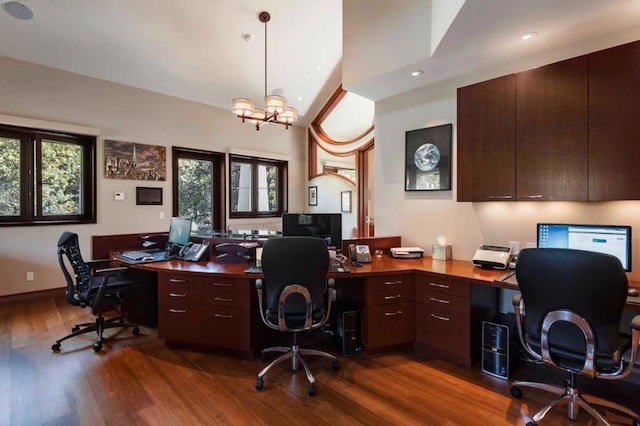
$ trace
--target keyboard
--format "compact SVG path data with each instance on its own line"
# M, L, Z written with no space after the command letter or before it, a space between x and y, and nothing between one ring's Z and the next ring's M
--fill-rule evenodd
M347 273L351 272L348 266L341 262L335 260L331 260L329 264L329 268L328 272L333 273ZM251 264L243 271L246 273L262 273L262 268L259 266L254 265L256 264Z
M149 253L148 253L144 251L136 250L132 250L134 251L125 251L120 253L121 256L134 261L141 260L144 258L149 256Z

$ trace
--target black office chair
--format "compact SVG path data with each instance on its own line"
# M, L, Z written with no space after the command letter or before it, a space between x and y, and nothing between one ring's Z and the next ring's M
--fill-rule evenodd
M631 323L632 333L631 337L619 333L621 315L626 302L628 287L627 278L619 260L611 255L579 250L545 248L522 250L518 257L516 276L521 293L513 297L513 302L520 340L529 357L568 372L569 376L564 387L525 381L514 381L510 393L516 398L522 398L522 387L530 387L544 390L558 395L555 399L536 413L528 425L535 425L556 405L568 404L568 418L575 421L580 407L604 424L610 424L584 399L576 385L577 374L594 379L615 380L627 377L632 371L640 344L640 315L634 317ZM588 400L595 405L606 406L632 417L635 425L640 425L640 419L637 413L617 403L587 395ZM621 357L631 345L631 362L625 365Z
M335 370L340 369L340 363L335 356L326 352L298 347L298 332L320 328L325 324L330 314L332 290L334 286L334 279L326 279L329 263L328 249L324 241L318 238L297 236L268 239L264 245L261 259L264 278L256 280L260 313L263 321L270 329L293 333L293 344L289 347L280 346L264 349L261 354L262 361L266 361L266 354L273 352L285 353L273 361L257 375L256 390L263 390L263 377L274 366L288 359L292 359L292 370L297 370L299 362L304 367L309 384L308 395L315 395L315 380L302 355L317 355L331 359Z
M104 329L119 327L131 327L133 335L138 335L140 330L137 325L128 323L120 316L106 320L102 314L104 309L116 309L122 302L122 296L120 291L139 283L122 274L129 268L123 267L108 267L110 260L95 260L85 262L82 258L78 242L78 235L70 232L64 232L58 240L58 260L67 283L66 299L70 304L84 308L91 307L93 312L97 315L95 322L77 324L72 329L72 333L56 341L51 347L54 352L60 350L61 342L72 337L95 331L99 340L92 346L95 352L102 350L103 333ZM100 265L105 265L105 268L97 269Z

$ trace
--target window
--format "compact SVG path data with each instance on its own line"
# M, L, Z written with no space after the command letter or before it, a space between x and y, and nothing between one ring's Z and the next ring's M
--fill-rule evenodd
M287 208L286 190L287 186L287 162L236 155L230 155L230 218L280 217Z
M42 225L96 222L96 138L92 136L53 133L34 129L0 126L0 225Z
M194 230L198 235L210 235L212 231L225 229L224 188L224 154L174 147L172 151L173 163L173 216L192 219Z

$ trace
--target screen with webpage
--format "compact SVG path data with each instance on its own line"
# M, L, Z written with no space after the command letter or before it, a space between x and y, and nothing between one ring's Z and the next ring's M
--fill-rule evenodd
M599 225L557 224L546 224L542 223L537 225L537 246L541 248L565 248L592 251L614 255L620 260L625 271L631 271L631 226Z
M173 217L171 221L168 242L170 244L176 244L182 246L184 246L188 244L193 220L189 219Z

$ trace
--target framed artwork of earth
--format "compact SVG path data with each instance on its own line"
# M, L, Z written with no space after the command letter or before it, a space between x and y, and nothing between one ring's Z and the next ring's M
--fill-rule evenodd
M451 190L451 162L452 140L452 123L438 126L408 131L406 132L405 159L405 191L420 191Z

